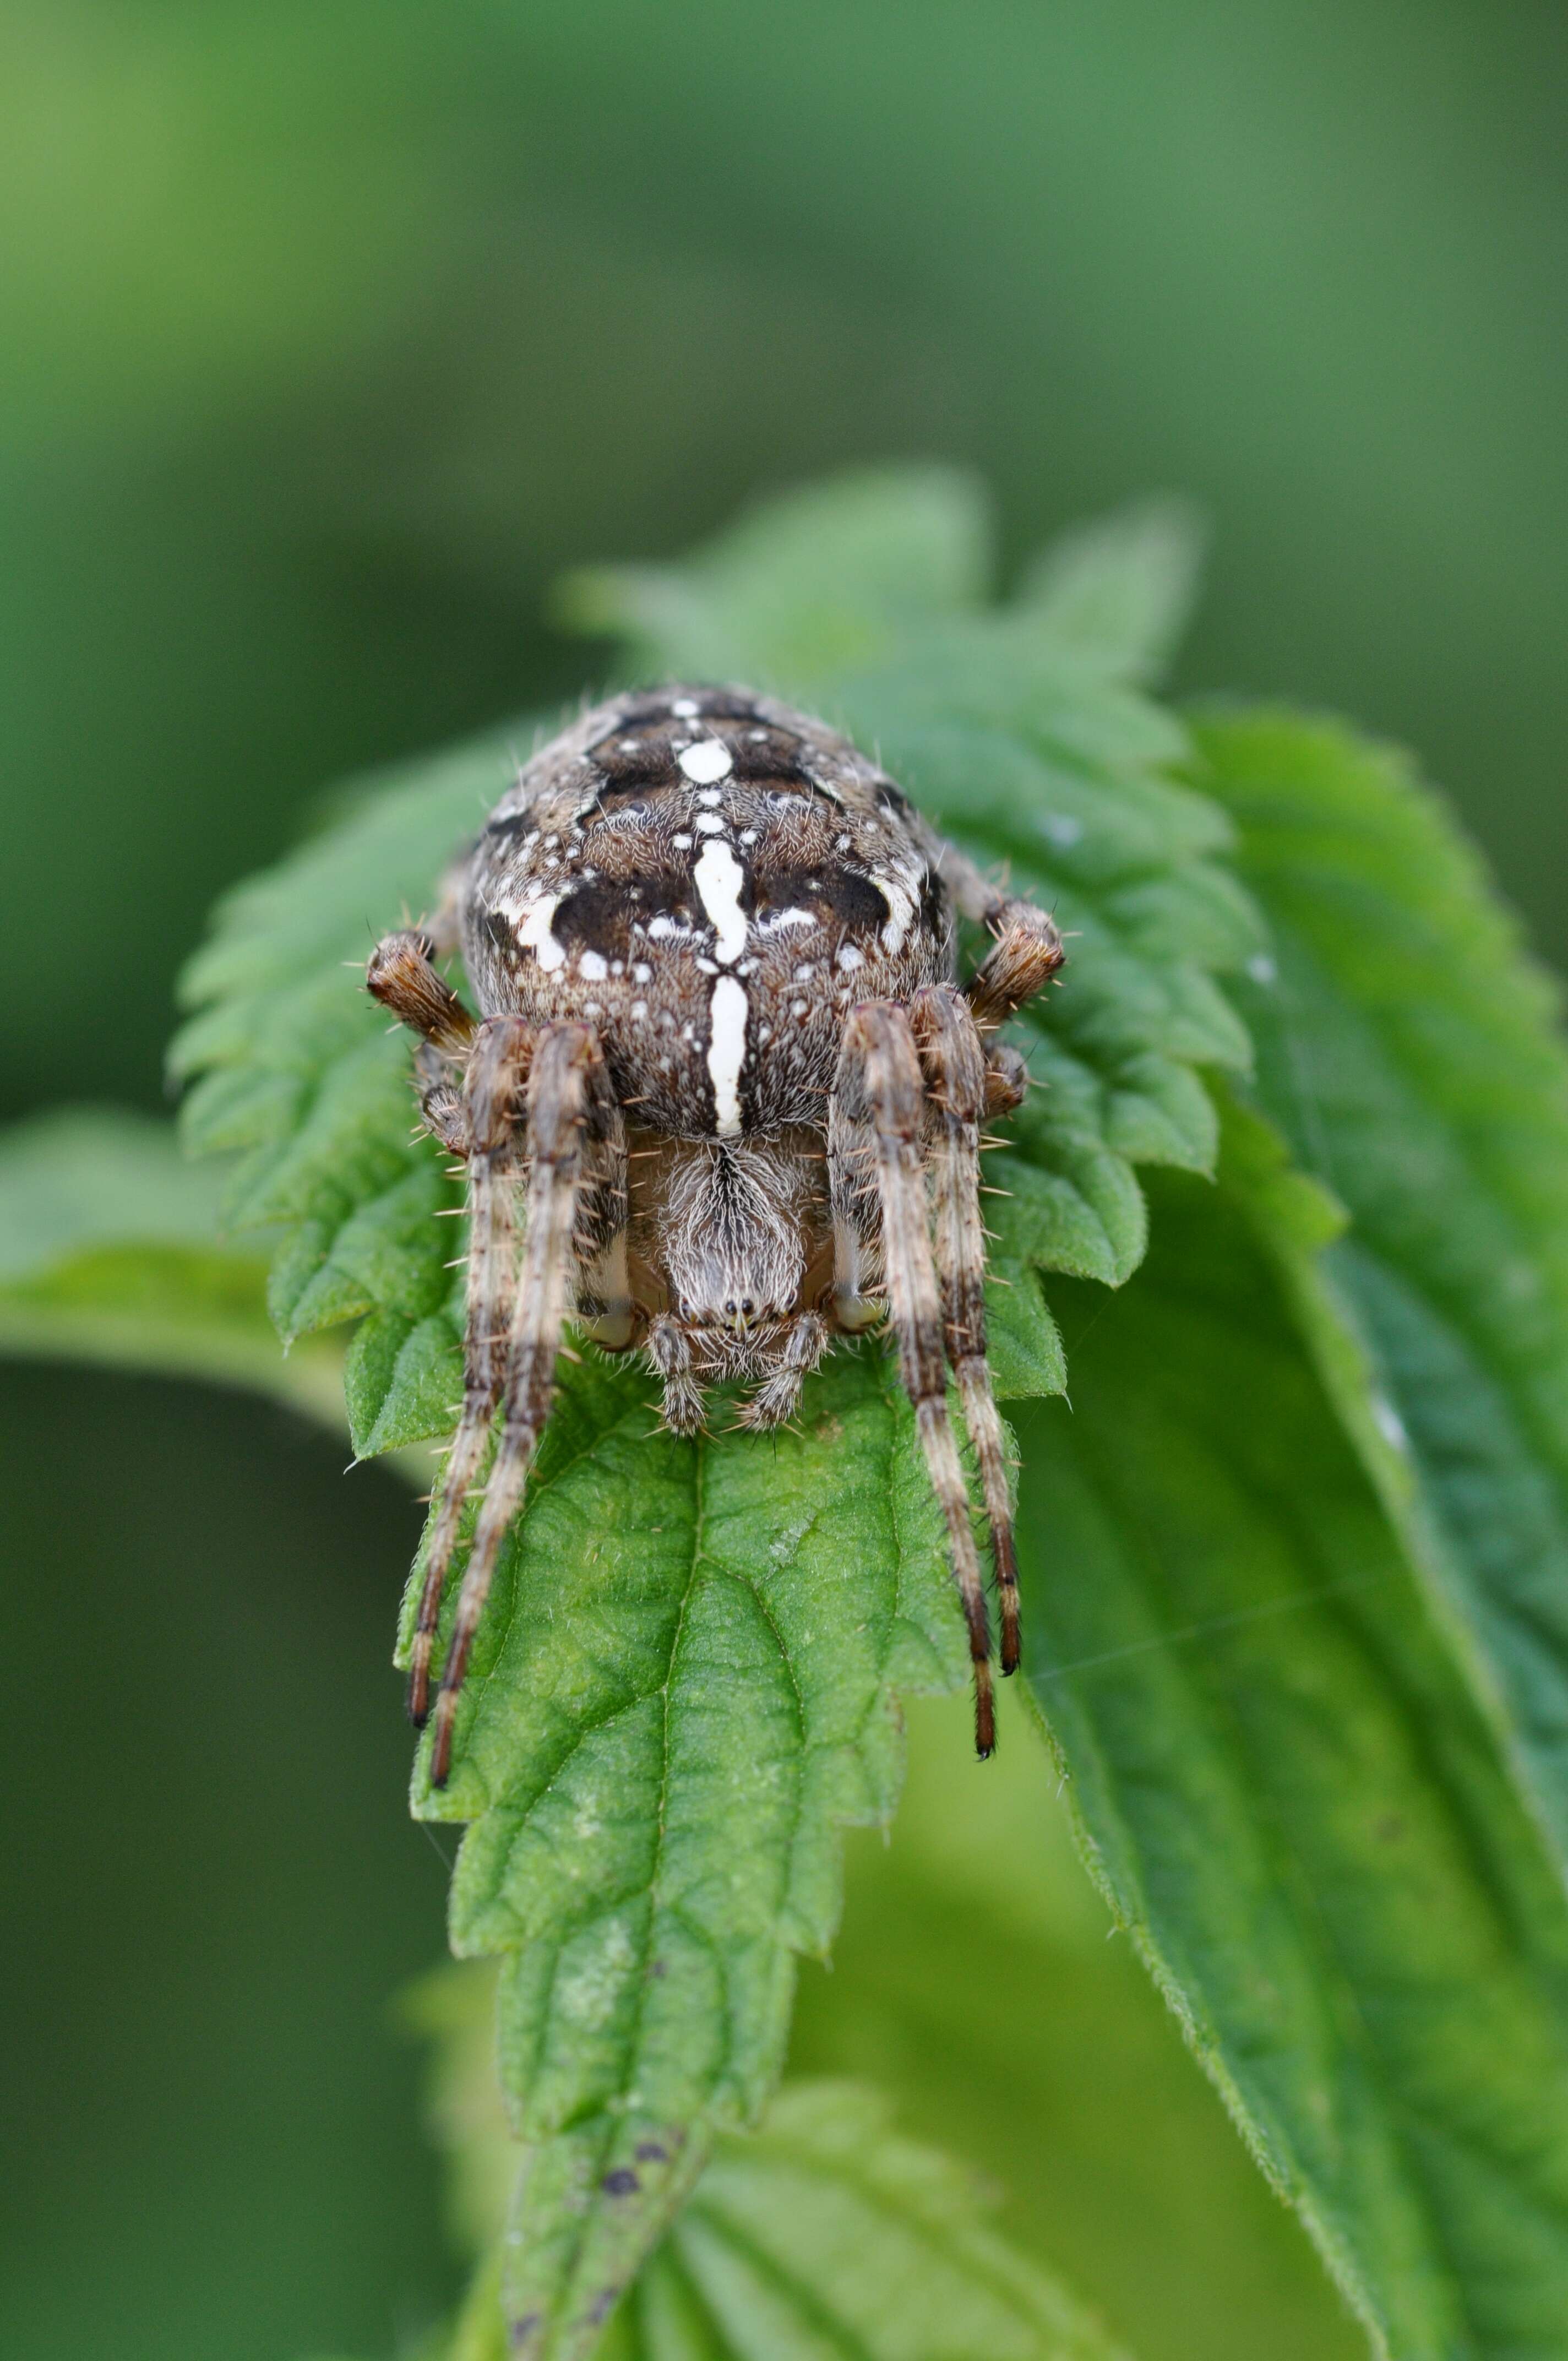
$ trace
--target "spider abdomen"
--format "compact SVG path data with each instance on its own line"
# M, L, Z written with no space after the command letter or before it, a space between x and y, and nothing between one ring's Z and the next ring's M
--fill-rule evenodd
M531 1023L578 1017L597 1029L617 1093L645 1129L691 1139L729 1139L823 1121L848 1008L859 1000L907 997L952 973L952 922L946 893L901 794L875 766L825 726L764 699L731 691L678 687L601 705L535 757L493 815L472 854L462 899L466 962L484 1015L518 1014Z

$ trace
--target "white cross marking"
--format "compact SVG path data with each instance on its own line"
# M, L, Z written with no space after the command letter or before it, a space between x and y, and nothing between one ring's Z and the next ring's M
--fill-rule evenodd
M739 899L745 882L745 873L728 842L711 839L706 841L692 875L706 912L716 931L716 956L722 965L729 966L740 956L746 945L748 922Z
M744 986L731 975L719 975L713 985L710 1005L710 1044L707 1061L714 1091L716 1135L722 1137L738 1135L740 1131L740 1079L745 1058L749 1002Z

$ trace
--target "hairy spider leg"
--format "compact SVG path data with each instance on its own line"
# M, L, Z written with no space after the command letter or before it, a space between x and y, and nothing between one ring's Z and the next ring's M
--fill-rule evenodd
M367 966L367 989L421 1038L415 1061L425 1123L448 1148L467 1158L471 1243L467 1269L464 1406L435 1505L412 1649L407 1707L416 1727L422 1727L428 1709L429 1669L441 1599L465 1501L483 1455L490 1417L500 1390L503 1339L510 1323L510 1279L514 1255L514 1175L506 1175L530 1051L526 1028L506 1017L479 1027L432 964L437 943L423 928L401 928L380 939ZM465 1060L460 1089L453 1077Z
M946 1348L957 1382L965 1422L978 1461L992 1544L1002 1629L1000 1663L1003 1676L1015 1672L1021 1660L1017 1568L1003 1433L986 1360L985 1251L980 1201L980 1128L989 1095L986 1054L974 1016L964 996L952 986L933 986L916 994L908 1010L927 1092L927 1162Z
M785 1423L797 1409L805 1378L816 1370L830 1341L827 1323L817 1312L808 1311L796 1314L784 1330L775 1356L752 1397L740 1407L734 1424L741 1430L762 1431Z
M662 1424L678 1435L693 1435L701 1431L705 1421L705 1403L702 1390L692 1373L693 1358L689 1339L678 1321L667 1313L656 1314L649 1324L646 1341L650 1364L663 1382Z
M962 916L985 927L994 939L992 949L967 987L967 997L982 1034L995 1030L1058 973L1065 960L1061 937L1053 919L1026 898L998 892L974 862L934 830L923 826L922 834Z
M456 1059L466 1052L477 1031L476 1020L431 963L438 947L431 935L422 928L401 928L385 935L376 946L366 969L366 985L371 994L445 1058Z
M995 1738L988 1621L967 1488L947 1405L941 1301L929 1235L924 1147L927 1115L919 1059L908 1014L892 1002L866 1002L852 1010L845 1028L835 1101L841 1116L832 1159L834 1189L852 1205L865 1186L854 1169L857 1133L870 1149L880 1221L891 1325L896 1337L902 1382L915 1408L916 1428L931 1481L947 1525L951 1563L966 1617L974 1684L976 1749L982 1759L993 1752Z
M1025 900L1011 899L1002 902L989 917L997 939L968 986L967 996L976 1022L982 1032L992 1031L1011 1017L1057 973L1065 960L1060 936L1051 917Z
M455 1620L435 1705L431 1774L433 1785L444 1786L449 1775L455 1706L504 1538L520 1507L527 1475L553 1400L554 1374L576 1253L579 1204L588 1160L587 1134L596 1115L607 1132L614 1115L598 1041L590 1027L565 1020L539 1028L527 1088L529 1177L524 1244L508 1344L499 1439L458 1598Z
M416 1728L422 1728L428 1713L430 1672L442 1598L469 1492L479 1473L494 1410L501 1393L511 1319L521 1167L518 1154L523 1098L533 1053L534 1038L521 1019L506 1016L488 1020L478 1032L464 1082L470 1230L464 1343L465 1381L461 1415L439 1487L426 1548L425 1569L411 1655L408 1709Z

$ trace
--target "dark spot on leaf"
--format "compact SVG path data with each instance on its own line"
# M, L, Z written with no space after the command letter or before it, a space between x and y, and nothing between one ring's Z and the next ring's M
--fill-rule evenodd
M636 2172L629 2168L618 2168L606 2174L600 2185L607 2193L616 2196L624 2196L636 2192L641 2185Z
M523 2316L510 2323L509 2330L509 2345L513 2352L521 2352L534 2337L542 2323L543 2315L535 2312Z
M598 2326L607 2318L618 2300L620 2290L619 2285L612 2284L602 2290L594 2301L587 2315L590 2324Z
M649 2140L638 2144L635 2152L637 2159L641 2162L663 2162L668 2160L668 2151L657 2141Z

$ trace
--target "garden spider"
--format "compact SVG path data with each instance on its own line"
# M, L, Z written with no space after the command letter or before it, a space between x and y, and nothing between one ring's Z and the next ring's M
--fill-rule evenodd
M988 1621L970 1504L946 1396L949 1367L981 1474L998 1585L1003 1674L1019 1664L1016 1566L1003 1443L985 1357L980 1157L983 1119L1019 1105L1028 1080L1020 1053L992 1037L1062 965L1057 927L1031 903L998 893L922 819L882 770L819 721L745 690L678 686L598 705L530 761L455 871L434 924L386 936L367 964L369 992L422 1037L416 1064L425 1123L466 1164L470 1211L463 1411L436 1500L413 1645L410 1710L423 1725L442 1592L498 1410L500 1426L436 1700L431 1778L447 1780L455 1709L491 1578L547 1416L565 1317L610 1353L641 1348L663 1382L664 1422L683 1435L702 1426L707 1382L740 1378L753 1387L739 1423L763 1430L785 1422L832 1338L887 1318L948 1539L973 1660L977 1751L995 1743ZM953 906L995 938L969 985L957 986ZM476 1022L433 964L458 949L483 1017Z

